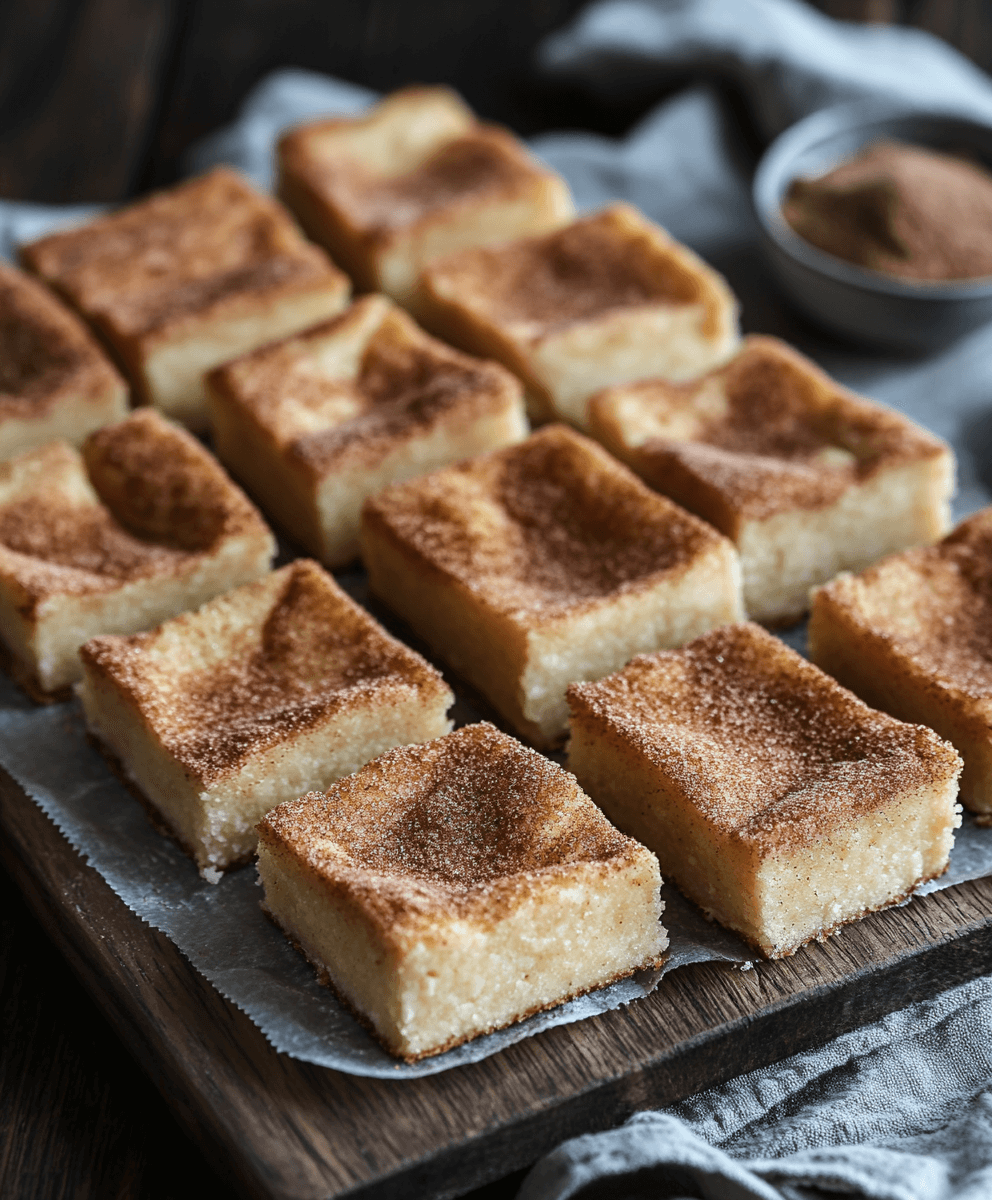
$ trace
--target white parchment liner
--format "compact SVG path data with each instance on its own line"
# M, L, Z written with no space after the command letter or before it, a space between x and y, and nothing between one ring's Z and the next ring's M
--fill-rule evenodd
M671 886L664 887L665 924L671 934L671 951L662 971L643 973L417 1064L400 1064L385 1052L316 980L313 972L261 912L254 868L232 871L216 886L203 881L186 855L152 828L141 806L110 772L100 755L87 743L79 702L34 710L9 681L0 680L0 762L133 912L166 935L210 982L253 1020L276 1049L297 1058L351 1074L403 1079L433 1074L484 1058L549 1027L585 1019L647 996L666 972L688 963L712 960L743 965L754 955L739 939L706 919ZM946 875L921 889L923 893L992 873L992 832L965 820Z

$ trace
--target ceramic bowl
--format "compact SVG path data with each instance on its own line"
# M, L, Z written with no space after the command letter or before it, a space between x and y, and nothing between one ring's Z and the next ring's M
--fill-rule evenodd
M782 215L782 201L792 181L799 176L819 177L876 140L889 139L966 154L992 170L992 126L951 113L871 110L857 103L823 110L791 126L772 143L760 163L753 182L753 200L769 264L778 282L797 307L816 322L835 333L863 343L925 352L946 344L992 320L992 278L919 283L901 280L846 262L811 245L794 232Z

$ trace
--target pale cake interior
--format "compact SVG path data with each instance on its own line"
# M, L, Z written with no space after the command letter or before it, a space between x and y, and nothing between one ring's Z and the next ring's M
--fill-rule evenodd
M363 289L384 291L402 304L408 303L423 265L439 255L557 228L575 215L570 194L563 179L540 165L510 133L479 123L458 97L445 88L403 88L358 118L317 122L292 131L280 142L280 193L310 234L345 266Z
M524 379L532 412L539 418L556 417L585 429L589 397L604 386L654 375L678 381L695 376L732 355L738 341L736 301L724 280L705 263L628 205L617 204L547 235L449 256L426 267L414 308L427 327L470 352L495 357Z
M88 726L210 879L254 852L257 822L281 801L327 786L393 746L435 738L451 729L445 713L454 698L438 674L420 657L388 635L313 562L301 559L262 580L230 593L147 634L129 638L100 638L88 644L83 653L85 673L81 694Z
M658 962L667 942L661 916L657 859L643 847L617 833L564 771L490 726L476 724L428 745L392 751L324 795L311 795L277 808L260 826L259 867L268 912L342 998L392 1053L411 1060L446 1049Z
M731 545L708 526L652 492L593 443L563 426L553 426L510 448L389 489L367 502L363 519L363 553L373 591L405 618L447 661L478 687L524 736L544 747L555 743L565 732L564 686L573 680L596 678L623 665L635 652L681 643L707 629L742 617L737 557Z
M955 462L948 446L902 415L853 395L792 349L773 338L751 337L730 364L696 382L679 386L653 379L603 390L590 401L590 432L654 487L712 523L736 543L741 557L746 610L757 621L783 622L798 618L808 608L808 590L844 570L863 568L888 553L935 540L948 530Z
M23 262L68 299L108 342L128 372L138 397L197 429L205 426L202 378L206 370L275 338L285 336L338 313L347 303L351 282L329 262L323 251L307 242L281 205L259 193L233 171L221 167L67 232L53 234L21 249Z
M360 509L365 498L390 483L420 475L451 462L520 441L528 431L519 382L496 364L471 359L426 335L384 296L365 296L341 316L292 339L265 348L213 372L206 381L218 455L293 536L329 565L341 565L357 557Z
M928 725L952 743L965 759L960 796L966 807L987 817L992 813L992 556L992 510L987 509L966 520L942 543L892 556L858 576L842 576L814 594L809 632L810 652L815 662L868 702L898 717Z
M767 957L781 957L872 910L900 901L923 882L944 872L960 816L956 801L960 758L931 731L875 712L757 626L742 625L709 633L683 650L638 658L615 677L569 688L572 717L569 768L616 825L657 852L663 873L708 913L743 936Z
M148 409L90 435L82 455L63 443L53 443L0 465L0 635L12 656L16 676L41 699L79 679L78 648L97 633L141 630L266 572L276 548L273 537L255 509L198 442Z
M60 438L78 447L93 430L124 417L128 408L127 387L80 319L39 281L8 265L0 264L0 459L7 459Z

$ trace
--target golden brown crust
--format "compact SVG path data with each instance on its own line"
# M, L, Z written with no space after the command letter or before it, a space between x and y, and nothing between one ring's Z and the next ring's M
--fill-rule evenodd
M857 636L871 646L871 651L895 660L940 707L956 700L983 712L986 721L992 714L992 508L983 509L962 522L936 546L913 549L893 556L856 576L843 576L814 593L814 624L819 624L825 610L835 611Z
M521 391L518 381L499 365L468 357L424 333L408 316L382 296L364 296L336 318L222 366L208 375L209 390L243 413L290 462L303 468L312 477L319 480L341 469L374 466L408 440L424 436L454 420L471 421L518 404ZM329 370L324 359L335 351L342 360Z
M346 281L318 247L308 244L280 203L258 193L233 170L219 168L69 231L50 235L22 248L22 260L28 268L45 278L116 342L147 344L200 324L206 318L254 307L288 290Z
M893 795L955 777L961 764L955 751L927 728L905 724L871 708L759 626L748 623L728 626L700 637L681 650L639 656L618 673L598 682L571 684L567 693L573 721L588 725L614 745L665 774L713 827L755 847L761 855L810 843L831 828L890 803Z
M720 539L711 527L651 491L593 442L563 425L546 426L522 443L386 489L366 502L362 519L401 548L424 570L458 581L494 611L528 623L577 611L627 592L651 587L667 574L684 570Z
M275 808L258 826L260 842L275 853L292 855L333 895L357 905L383 942L400 947L413 938L444 938L444 921L467 919L485 925L494 924L528 896L548 886L570 868L583 863L605 874L624 869L648 851L613 827L566 771L484 722L431 741L389 751L324 793L313 793Z
M951 454L946 444L901 414L861 398L835 382L807 358L773 337L751 336L730 363L687 384L650 380L604 389L589 401L590 432L652 485L735 538L743 520L761 520L792 509L812 510L831 506L849 489L888 469Z
M109 425L89 436L81 451L94 490L119 523L139 538L191 552L209 552L223 540L239 535L264 533L266 526L257 510L229 478L221 466L196 438L150 409L140 409L120 423Z
M372 260L391 246L471 212L529 197L550 187L562 193L556 205L561 208L568 191L560 178L536 161L512 134L500 128L480 123L453 92L445 88L413 87L399 90L361 116L312 122L287 132L279 142L280 195L295 212L311 236L330 250L362 287L371 290L380 285ZM500 231L480 226L477 234L488 241L498 240ZM551 214L541 224L559 223Z
M703 334L715 335L727 296L702 269L697 257L628 205L617 204L578 220L552 233L520 239L498 247L463 250L430 264L423 273L423 291L432 304L451 305L485 328L502 330L514 343L534 345L571 325L596 319L621 310L648 306L702 304L707 313Z
M94 637L80 652L86 671L109 682L150 727L170 755L205 787L240 769L251 757L319 726L331 716L418 694L427 699L446 689L438 672L419 656L389 635L313 561L298 560L258 583L250 584L207 605L197 613L184 614L145 634ZM263 615L246 621L238 597L249 603L266 596ZM219 660L200 665L204 650L220 645L227 650ZM221 622L206 623L206 617L225 608Z
M173 575L187 569L197 556L176 548L135 538L91 493L79 454L60 442L51 444L0 465L0 488L6 494L0 506L0 576L22 615L30 620L44 600L63 595L86 596L112 591L127 583L144 578ZM17 479L17 471L28 461L36 470L31 480Z
M89 436L82 457L64 443L51 443L0 465L0 576L23 616L30 618L45 599L62 595L84 596L112 591L139 579L171 576L187 570L225 539L240 534L270 537L262 518L204 448L189 435L150 410L142 410Z
M13 267L0 263L0 422L12 418L26 419L43 415L62 399L96 400L125 387L124 382L78 317L63 305L50 290L38 281Z
M329 205L333 205L347 222L364 231L369 242L386 244L398 230L407 230L457 206L474 206L527 193L536 178L552 174L540 167L509 132L496 127L477 124L469 131L444 143L415 168L398 175L384 175L347 154L333 153L323 156L313 142L341 125L341 121L329 121L291 131L279 144L284 170L304 179Z

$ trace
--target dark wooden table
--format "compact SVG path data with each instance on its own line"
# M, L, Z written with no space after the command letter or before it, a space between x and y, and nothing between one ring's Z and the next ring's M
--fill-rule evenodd
M621 134L640 113L597 109L576 91L543 87L527 70L536 41L580 8L582 0L306 0L242 0L238 6L207 0L10 0L0 7L0 197L55 202L119 200L177 178L184 150L200 136L232 118L247 89L274 67L296 64L384 90L410 82L446 82L458 88L481 114L525 133L567 127ZM120 1200L180 1200L198 1184L219 1200L235 1196L178 1126L0 869L0 1192L5 1200L104 1197ZM918 25L949 40L987 69L992 68L992 6L985 0L818 0L818 6L836 17ZM520 1174L473 1194L476 1200L499 1200L514 1194Z

